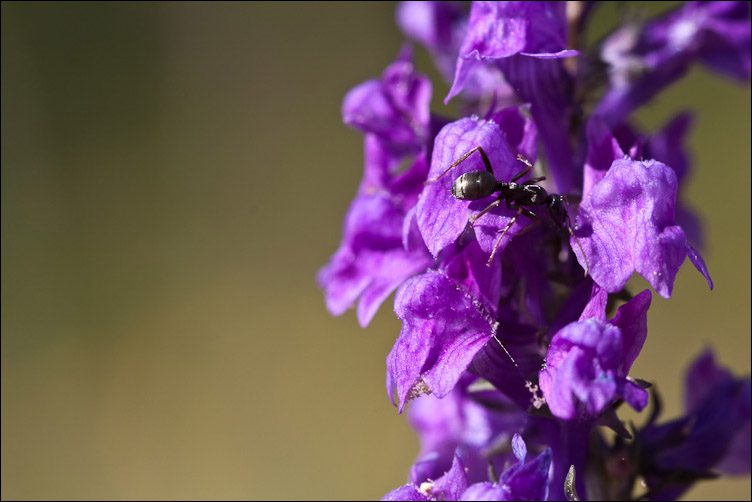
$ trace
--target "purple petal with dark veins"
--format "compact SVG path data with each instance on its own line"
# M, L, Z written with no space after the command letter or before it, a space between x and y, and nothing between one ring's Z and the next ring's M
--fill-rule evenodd
M540 386L552 413L562 419L596 417L608 406L618 398L622 398L639 411L646 406L648 396L646 392L626 378L632 364L643 346L647 333L647 313L651 300L650 290L642 292L620 307L615 318L607 322L603 321L606 295L604 291L594 288L590 303L584 313L592 313L594 317L575 322L568 325L554 335L546 357L546 366L539 374Z
M440 272L431 271L406 281L399 289L395 297L395 312L404 324L396 343L387 357L387 389L391 398L396 388L400 413L404 408L406 401L422 393L430 392L441 398L451 391L475 355L488 341L495 332L496 323L479 301L460 289L456 283Z
M460 49L455 72L455 79L445 103L462 90L472 73L489 61L501 60L519 54L524 56L545 59L564 58L578 55L577 51L563 49L566 45L567 41L564 5L553 2L479 2L472 3L467 33Z
M647 279L654 289L665 298L669 298L678 269L690 251L683 231L674 221L674 213L677 185L675 172L665 164L652 160L641 162L624 159L615 161L604 178L596 184L580 206L574 231L586 255L590 274L597 283L609 292L619 292L635 271ZM571 238L570 243L580 263L584 264L579 247ZM694 259L697 267L710 283L709 277L703 263Z
M554 336L546 358L546 366L539 374L540 386L552 413L561 419L571 419L584 414L595 416L616 397L617 386L612 369L601 363L597 346L605 344L613 348L609 352L618 351L620 342L620 334L617 328L591 319L591 320L570 324ZM578 412L578 403L582 403L585 409Z
M380 79L369 80L357 86L348 92L343 101L342 108L343 122L367 133L377 134L394 152L412 151L420 147L428 138L430 122L430 102L432 91L431 83L427 78L415 71L410 50L404 48L397 60L385 69Z
M370 195L360 195L354 199L346 218L342 245L327 264L320 270L317 278L320 287L324 289L327 308L334 315L341 315L360 297L357 312L359 323L365 327L370 321L380 305L405 279L426 269L433 261L426 249L421 243L419 234L415 233L409 239L413 244L409 251L403 247L404 216L402 211L386 193L380 191Z
M421 256L417 254L398 249L396 249L384 254L378 269L372 276L371 281L361 294L357 309L357 317L362 328L368 325L382 303L406 278L426 269L431 262L430 258L426 255Z
M459 253L452 257L445 260L443 268L447 276L460 286L473 298L480 300L482 304L494 309L500 300L501 292L501 266L497 263L490 267L486 265L487 257L476 242L471 242Z
M476 152L438 180L429 182L425 187L418 203L418 225L428 248L434 256L457 239L466 227L471 210L470 204L479 212L495 199L491 197L472 202L455 199L451 193L451 188L457 177L466 172L485 169L480 153ZM516 158L498 126L495 122L469 118L465 118L445 126L436 138L428 179L432 181L456 161L474 148L482 147L488 157L497 180L508 180L520 170L521 164ZM487 214L482 221L492 216Z

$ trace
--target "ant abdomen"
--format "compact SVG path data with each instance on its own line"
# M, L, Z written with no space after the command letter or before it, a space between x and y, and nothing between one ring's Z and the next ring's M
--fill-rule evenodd
M453 184L451 192L454 197L461 200L471 201L485 198L491 195L498 190L498 183L494 176L491 172L484 170L466 172L458 177Z

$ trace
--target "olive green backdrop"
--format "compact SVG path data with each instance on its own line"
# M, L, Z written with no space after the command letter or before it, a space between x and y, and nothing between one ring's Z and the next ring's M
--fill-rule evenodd
M413 432L388 401L384 387L385 357L400 329L388 299L370 327L362 331L352 312L340 318L329 317L314 275L338 246L343 217L359 181L362 167L362 136L340 123L340 100L351 86L378 75L397 53L403 40L393 21L393 3L245 4L232 3L30 4L2 2L2 499L193 498L377 498L404 482L418 446ZM643 125L653 129L687 106L699 111L691 139L696 169L685 194L704 215L707 232L706 260L717 287L712 293L688 261L679 273L671 301L654 296L647 345L631 374L660 383L668 418L680 412L682 370L704 347L713 346L722 361L740 374L750 371L750 90L697 71L638 115ZM695 498L749 498L748 478L703 484L689 495ZM417 52L419 68L435 78L434 109L448 113L441 103L445 94L423 50Z

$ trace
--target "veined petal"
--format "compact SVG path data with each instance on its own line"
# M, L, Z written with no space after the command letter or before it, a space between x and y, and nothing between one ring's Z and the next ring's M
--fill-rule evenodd
M412 62L412 52L408 49L403 49L397 60L385 69L380 79L371 79L357 86L348 92L343 101L342 108L343 122L364 132L378 135L394 152L403 152L417 149L428 140L430 125L430 101L432 93L431 83L426 77L416 72Z
M493 197L471 202L455 199L451 193L451 188L457 177L466 172L477 170L485 170L481 155L477 151L437 180L428 183L423 190L417 208L418 225L428 248L434 256L457 239L466 227L471 210L470 205L480 211L493 201ZM496 179L509 180L521 167L496 122L470 118L464 118L445 126L436 137L428 179L434 180L455 162L476 147L483 148L489 159Z
M622 398L639 411L647 404L647 393L626 378L629 370L643 345L647 334L647 313L651 298L650 290L645 290L620 307L615 319L605 322L600 308L590 308L595 317L569 324L554 335L547 354L545 367L539 374L541 388L551 411L555 416L567 420L575 418L596 418L616 399ZM598 307L606 299L603 290L595 290L591 302Z
M686 236L674 220L677 185L675 172L663 163L651 160L642 162L624 159L614 161L606 176L595 186L580 206L575 233L587 258L590 274L597 283L609 292L619 292L635 271L645 277L654 289L665 298L670 298L675 277L688 252ZM574 239L569 239L580 264L585 262ZM706 276L706 271L699 268Z
M396 388L400 413L408 400L428 391L440 398L452 390L475 355L488 341L496 331L497 324L483 305L460 288L442 272L430 271L407 281L400 287L395 298L395 312L404 324L396 343L387 357L387 388L391 396Z

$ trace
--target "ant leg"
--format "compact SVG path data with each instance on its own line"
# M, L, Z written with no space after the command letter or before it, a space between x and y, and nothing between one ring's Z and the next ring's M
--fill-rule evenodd
M492 252L486 266L490 267L493 259L496 253L497 249L501 242L504 236L516 221L519 216L523 212L523 208L521 206L515 215L501 232L501 234L494 246ZM506 205L509 206L509 204Z
M533 221L533 223L527 226L517 233L512 236L512 237L519 236L523 235L531 230L543 221L539 217L532 212L526 209L521 207L520 210L521 213ZM510 241L511 243L511 237Z
M469 224L460 236L458 240L461 241L464 236L474 225L474 223L489 211L500 204L502 200L502 197L499 197L485 208L481 212L476 215L471 215L468 219Z
M543 181L547 179L545 176L541 176L541 177L534 178L526 181L521 184L523 185L527 185L536 184L541 181Z
M533 221L534 223L524 228L519 232L511 237L509 243L516 236L521 236L528 232L541 223L542 220L534 213L520 206L517 212L502 231L500 236L495 244L488 262L486 266L490 266L491 263L499 245L504 236L516 221L520 214L524 215ZM510 207L509 202L506 207L514 208L514 206Z
M431 183L438 180L446 174L450 170L455 167L467 158L473 153L477 150L482 157L484 165L487 171L493 174L491 164L487 156L482 147L479 146L472 149L461 157L451 165L447 169L434 179L428 180L423 184Z
M529 161L522 156L523 155L518 154L517 159L525 164L526 168L522 171L516 174L509 182L514 182L519 179L523 177L531 170L532 170L533 166Z
M472 224L489 211L500 204L503 198L504 197L499 197L485 208L481 212L476 215L471 215L469 218L470 223Z

